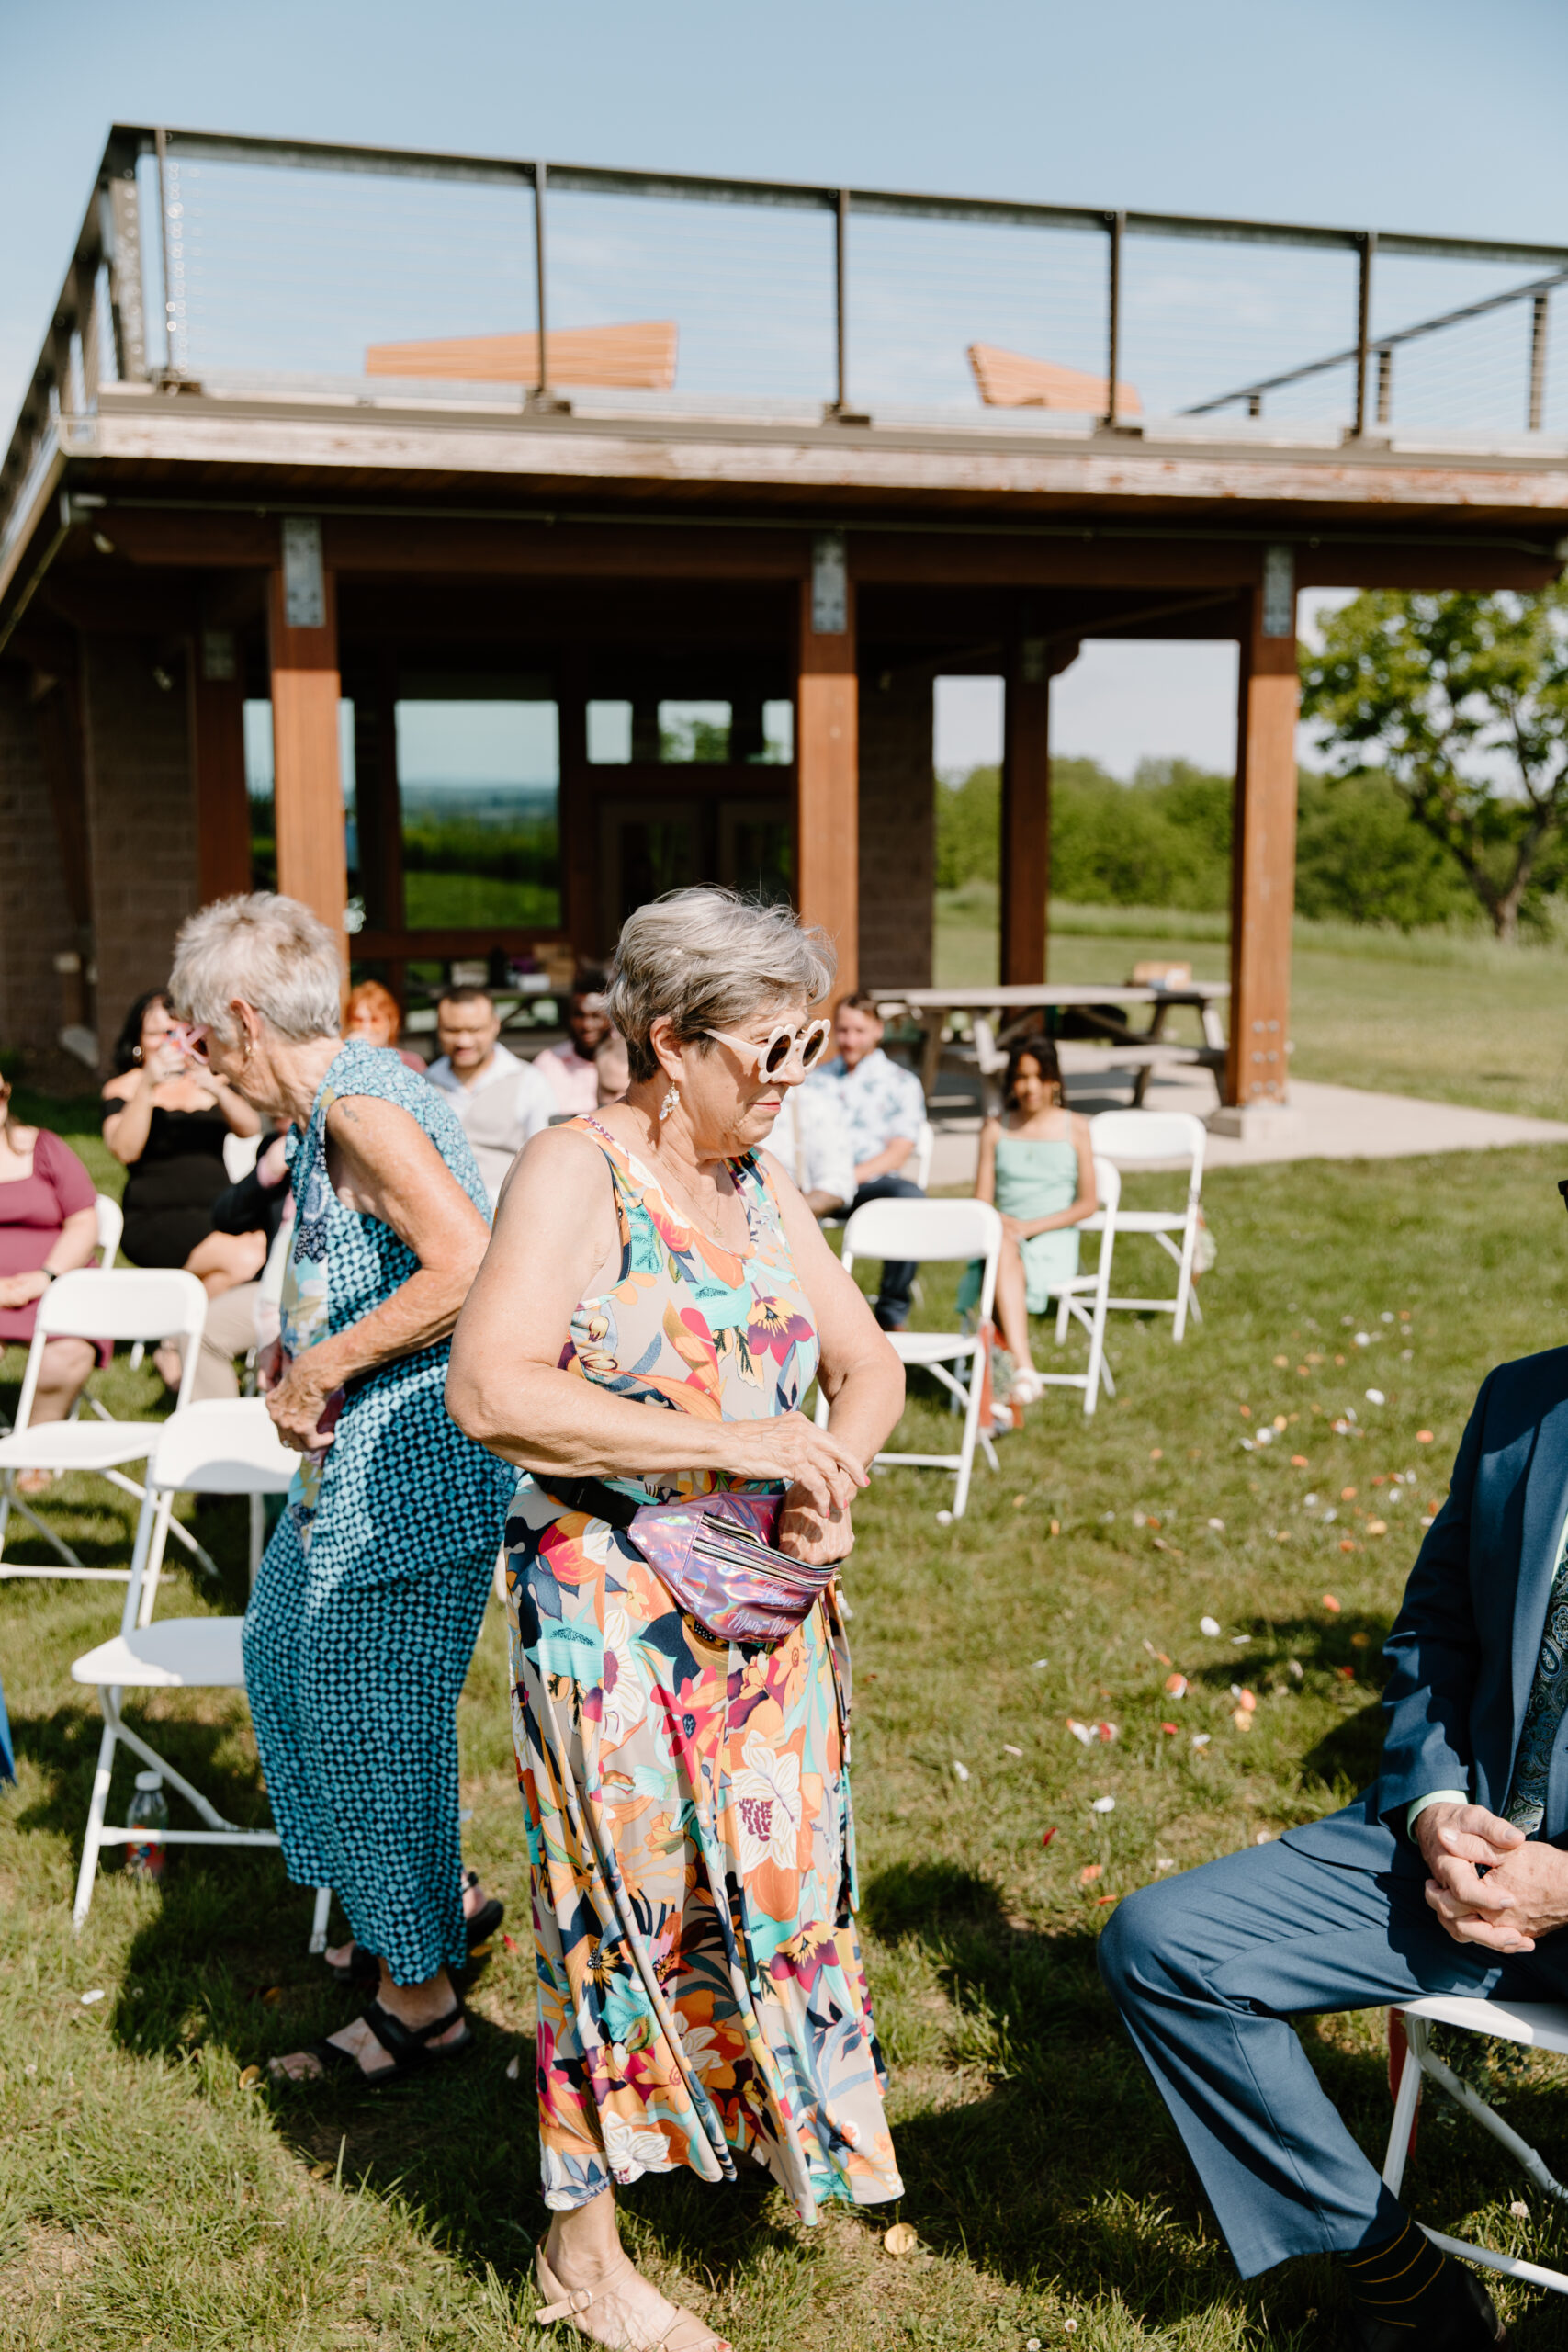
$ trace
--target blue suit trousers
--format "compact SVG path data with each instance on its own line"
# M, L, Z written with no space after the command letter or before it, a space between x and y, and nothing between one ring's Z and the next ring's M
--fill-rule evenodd
M1530 1954L1504 1959L1452 1939L1426 1904L1420 1866L1381 1872L1327 1860L1290 1843L1287 1838L1234 1855L1134 1893L1120 1905L1099 1943L1100 1972L1186 2144L1242 2278L1249 2278L1292 2255L1348 2252L1393 2233L1400 2211L1324 2091L1289 2020L1295 2016L1398 2005L1426 1993L1560 2001L1568 1992L1568 1951L1549 1939Z

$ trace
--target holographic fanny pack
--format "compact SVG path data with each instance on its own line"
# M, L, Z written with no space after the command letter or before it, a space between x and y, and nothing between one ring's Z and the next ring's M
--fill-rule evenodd
M599 1480L545 1480L536 1477L536 1484L568 1510L585 1511L624 1532L681 1607L702 1629L720 1640L765 1645L777 1643L801 1623L834 1577L841 1563L813 1566L796 1560L774 1547L783 1498L717 1492L642 1506Z

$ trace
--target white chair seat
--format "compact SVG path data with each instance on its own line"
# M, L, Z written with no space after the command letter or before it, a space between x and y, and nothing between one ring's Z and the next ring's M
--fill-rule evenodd
M18 1430L0 1440L0 1471L39 1467L65 1470L99 1471L147 1458L159 1441L161 1423L121 1423L82 1420L48 1423Z
M1459 1996L1431 1996L1399 2004L1404 2014L1568 2055L1568 2004L1506 2004L1499 2001Z
M75 1681L100 1687L244 1687L242 1650L243 1617L168 1619L115 1636L76 1659L70 1669Z
M1118 1231L1145 1233L1176 1232L1183 1230L1187 1220L1185 1211L1168 1213L1154 1210L1130 1211L1119 1208L1117 1217Z
M974 1337L962 1334L900 1330L886 1334L901 1362L907 1364L923 1366L961 1360L974 1355L977 1342Z

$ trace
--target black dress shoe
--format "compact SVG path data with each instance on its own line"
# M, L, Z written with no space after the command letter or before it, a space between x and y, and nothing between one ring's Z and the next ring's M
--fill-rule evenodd
M1450 2260L1447 2266L1455 2285L1450 2321L1437 2332L1424 2323L1419 2328L1397 2327L1358 2310L1352 2312L1346 2344L1354 2352L1479 2352L1507 2341L1489 2294L1477 2273L1461 2262Z

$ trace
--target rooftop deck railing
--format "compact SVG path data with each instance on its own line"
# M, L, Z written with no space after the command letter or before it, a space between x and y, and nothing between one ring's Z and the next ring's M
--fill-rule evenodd
M1568 247L413 153L117 126L0 473L0 552L67 417L95 412L106 383L290 399L482 401L539 412L572 406L1050 434L1111 429L1310 441L1387 432L1438 447L1568 434L1568 377L1560 356ZM405 347L480 341L482 357Z

